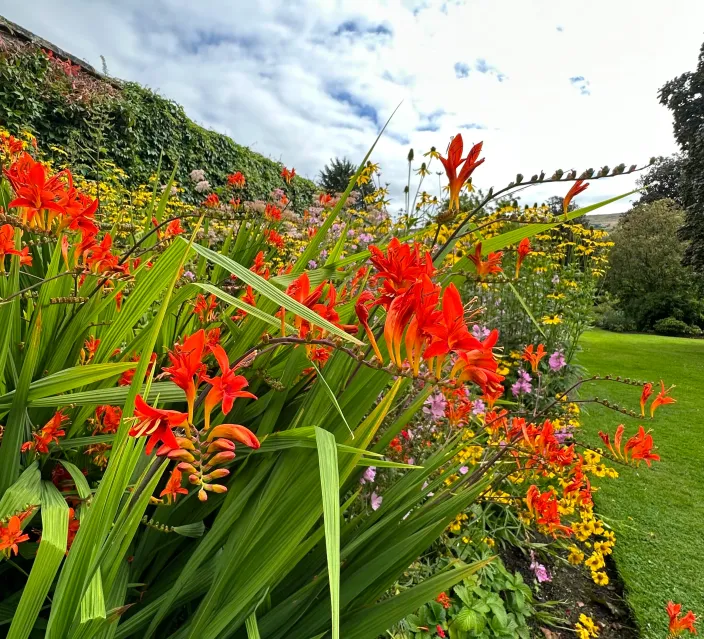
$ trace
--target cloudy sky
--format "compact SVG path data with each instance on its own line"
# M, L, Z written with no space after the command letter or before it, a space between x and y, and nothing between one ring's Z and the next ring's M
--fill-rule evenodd
M399 194L406 182L406 155L412 146L418 158L432 145L444 150L452 135L461 131L466 143L484 140L485 163L474 176L479 187L503 186L520 172L529 177L533 173L647 162L649 157L675 152L669 112L657 102L657 89L667 80L694 67L704 35L704 0L593 0L589 3L560 0L163 0L0 0L0 13L99 68L102 54L112 75L144 84L183 105L191 118L313 178L330 157L344 155L358 163L392 110L403 101L375 155L394 194ZM633 176L598 182L577 200L583 205L624 192L633 187ZM565 191L564 184L525 192L522 201L531 203ZM437 191L437 175L426 186ZM612 212L626 207L618 202Z

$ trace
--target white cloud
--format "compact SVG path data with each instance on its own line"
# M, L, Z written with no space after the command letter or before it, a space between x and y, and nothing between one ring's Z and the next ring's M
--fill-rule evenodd
M467 144L483 139L486 161L474 176L476 185L501 187L521 172L527 177L534 173L646 162L650 156L674 152L670 114L657 102L657 91L665 81L694 67L702 38L704 3L694 0L644 5L634 0L596 0L586 6L554 0L493 1L385 0L224 1L142 0L63 1L37 0L3 9L7 17L98 67L103 54L113 75L145 84L182 104L191 118L315 178L322 165L337 155L360 161L381 125L402 99L403 103L375 153L399 205L406 178L406 154L412 145L418 158L433 144L441 150L460 129ZM594 183L578 201L584 204L631 189L634 176ZM565 184L523 192L523 201L531 203L565 191Z

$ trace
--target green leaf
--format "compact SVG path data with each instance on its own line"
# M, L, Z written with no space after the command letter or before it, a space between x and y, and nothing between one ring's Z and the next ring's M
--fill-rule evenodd
M124 404L128 396L130 387L126 386L100 389L69 394L46 397L29 402L31 407L54 407L64 405L84 406L89 405L109 405L120 406ZM154 402L158 398L161 404L165 404L177 402L185 402L185 395L182 389L171 382L156 382L151 385L148 394L144 384L140 393L150 402ZM67 443L62 441L62 448Z
M246 628L247 634L248 639L260 639L260 635L257 623L256 614L252 613L246 620L245 624Z
M231 259L227 257L200 245L194 244L192 248L210 261L223 267L261 294L284 308L314 325L326 330L330 333L358 345L364 345L361 341L323 318L308 308L287 295L268 281Z
M324 389L348 430L352 438L354 439L354 434L342 410L332 389L316 364L311 361L311 363L317 372L318 377L322 383Z
M65 460L60 460L60 462L69 473L75 484L79 496L82 500L86 500L93 494L84 474L80 470L77 466Z
M547 338L542 328L538 323L527 304L523 298L515 287L512 282L508 282L509 287L525 311L528 316L542 336L547 339Z
M68 505L59 491L51 482L43 481L41 485L41 498L42 534L38 552L7 635L8 639L26 639L30 634L64 556L66 549L68 529Z
M38 462L34 462L24 470L18 479L5 493L0 501L0 518L6 518L17 514L23 511L29 506L38 506L41 502L42 491L41 484L41 475Z
M340 548L339 477L336 442L333 434L317 427L315 432L318 451L321 491L322 489L325 536L332 617L332 639L339 639L340 635Z

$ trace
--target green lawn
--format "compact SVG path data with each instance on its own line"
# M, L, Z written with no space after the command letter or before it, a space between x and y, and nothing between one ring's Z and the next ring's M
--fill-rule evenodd
M578 362L592 374L609 374L653 381L664 379L666 385L676 384L673 394L678 403L659 408L653 421L633 419L600 406L586 405L583 417L585 427L584 438L593 443L600 441L596 435L599 429L613 433L619 423L625 423L627 437L634 433L639 423L651 429L662 460L649 469L644 464L637 470L618 467L621 477L603 484L596 497L597 509L617 532L617 543L614 553L616 564L626 586L626 596L645 639L665 639L667 632L667 617L663 608L670 598L704 618L704 341L644 335L626 335L594 330L583 335ZM581 393L582 397L596 396L613 400L620 405L638 409L640 393L638 388L607 382L588 384Z

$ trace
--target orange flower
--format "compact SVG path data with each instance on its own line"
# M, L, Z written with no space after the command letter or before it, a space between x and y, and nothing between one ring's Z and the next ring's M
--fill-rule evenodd
M227 176L227 183L232 186L238 188L243 188L245 185L245 178L241 172L238 171L234 173Z
M698 619L691 610L682 616L680 616L682 608L681 604L676 604L670 600L666 607L666 611L669 617L669 629L670 637L676 637L687 631L692 634L698 634L694 625Z
M608 434L599 431L599 435L614 456L628 464L631 459L638 463L644 459L649 467L652 461L660 461L660 456L652 452L654 445L652 436L644 430L643 425L639 426L639 432L629 439L622 450L621 444L625 428L623 424L617 427L614 437L614 443L612 445Z
M7 255L19 255L20 253L15 249L14 228L11 224L4 224L0 229L0 271L4 271L4 257Z
M530 362L532 371L537 373L539 364L542 358L547 355L543 344L539 344L534 354L534 346L532 344L525 347L522 356L523 360Z
M222 410L225 415L231 411L234 400L239 397L258 398L251 393L241 389L248 387L248 381L244 376L235 374L235 369L230 368L227 354L220 345L215 345L211 349L221 369L221 375L213 378L209 377L204 378L212 387L205 399L205 429L209 427L210 412L217 403L222 402Z
M283 177L287 184L290 184L292 179L296 176L295 167L290 170L285 167L284 167L281 172L281 176Z
M28 540L29 536L23 533L21 527L21 519L17 516L11 516L6 526L0 525L0 550L7 559L13 554L18 555L18 544Z
M332 196L326 193L321 193L318 197L318 201L321 206L325 207L329 205L332 201Z
M566 217L567 215L569 206L573 198L588 188L589 184L581 180L577 180L572 186L569 190L565 197L563 201L563 212Z
M170 477L164 489L160 494L160 498L166 496L169 504L175 503L176 500L179 494L188 494L188 490L182 487L181 488L182 476L182 472L176 467L172 472Z
M491 396L496 395L500 396L503 392L501 384L505 377L497 373L498 363L494 355L493 350L499 335L495 328L483 342L477 341L478 347L460 351L450 376L454 378L457 374L457 381L471 381L480 387L484 395Z
M193 409L197 388L200 383L204 378L208 368L202 361L205 344L205 331L201 329L192 335L185 338L182 344L175 344L173 350L168 353L172 366L163 368L164 375L171 377L172 381L186 393L189 411L188 416L191 422L193 418Z
M462 159L463 147L463 141L462 136L459 132L452 140L448 149L448 158L438 156L443 165L449 181L449 191L450 195L449 204L449 210L455 210L459 211L459 198L460 190L471 176L474 170L485 161L484 159L478 160L479 153L481 153L483 142L473 145L466 158Z
M502 273L501 260L503 255L502 251L489 253L486 260L482 260L482 243L480 242L475 247L475 251L474 255L468 254L467 256L469 260L473 262L477 274L480 278L489 274Z
M65 432L62 427L68 420L68 417L61 411L57 411L44 427L32 435L34 441L30 441L23 444L21 448L21 452L25 452L32 450L42 454L47 454L51 443L59 444L59 438L65 436Z
M651 395L653 391L653 384L648 382L649 383L644 384L640 400L641 416L645 416L645 406L648 399Z
M518 246L517 251L516 271L515 274L516 278L518 278L521 266L525 258L531 251L531 247L530 242L528 238L523 238Z
M128 434L134 437L149 436L145 450L146 455L150 455L156 443L161 442L171 450L178 449L179 445L173 433L172 428L188 422L188 415L179 411L159 409L149 406L143 399L141 395L137 395L135 402L135 409L134 414L137 421Z
M273 229L264 229L264 235L266 240L268 244L277 248L281 250L284 248L284 240L282 236Z
M531 485L528 490L525 500L528 509L535 518L538 525L544 527L546 531L555 536L559 533L569 536L572 532L571 528L561 524L558 509L558 502L554 492L550 491L541 494L536 485Z
M94 337L95 336L91 336L85 340L83 348L81 352L81 357L82 363L88 363L93 359L95 355L101 340Z
M116 433L122 417L122 410L119 406L101 405L96 408L95 416L96 428L96 432L99 432L103 434L109 434Z
M73 508L69 508L68 515L68 520L67 547L66 553L67 555L74 541L76 535L80 527L80 522L75 516L75 511Z
M451 600L446 592L442 592L436 597L436 601L445 609L449 609L451 605Z
M374 294L370 291L364 291L359 296L355 305L355 312L360 323L363 326L373 348L375 355L380 363L384 361L374 335L369 325L370 307L374 306Z
M281 210L274 205L267 203L265 207L264 217L268 220L273 221L277 221L281 220Z
M217 316L215 312L217 308L217 299L214 294L209 295L207 299L203 294L198 294L194 306L193 313L198 315L201 324L206 324L215 320Z
M650 408L650 412L651 418L654 416L654 412L659 406L669 404L676 403L676 400L668 395L675 385L669 387L668 389L665 389L664 382L660 379L661 390L651 404Z
M215 208L219 206L220 202L218 195L214 193L210 193L203 202L203 206L210 208Z
M264 253L263 251L259 251L255 257L253 265L250 268L251 271L259 275L265 279L269 279L270 273L270 268L266 265Z
M33 261L33 256L29 254L29 246L25 245L18 254L20 259L20 265L32 266Z
M308 274L305 272L291 283L285 291L287 295L308 308L312 309L318 302L322 294L326 284L325 280L312 291ZM310 323L300 317L296 316L294 322L296 328L300 337L305 337L308 333L310 329ZM281 334L285 335L285 316L286 310L282 307L279 312L281 319Z

